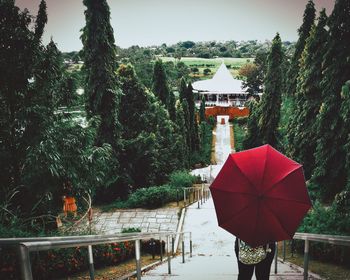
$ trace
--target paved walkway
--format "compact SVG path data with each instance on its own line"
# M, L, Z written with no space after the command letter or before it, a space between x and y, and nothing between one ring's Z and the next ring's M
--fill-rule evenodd
M234 243L235 237L219 227L218 226L214 207L212 199L203 204L201 209L197 209L197 203L194 204L187 209L183 231L192 231L193 249L193 257L190 259L189 252L188 241L185 240L186 254L185 262L183 265L181 256L172 259L171 264L172 274L168 276L168 269L167 262L146 273L142 278L144 280L164 280L168 279L195 280L232 280L237 279L238 271L236 257L234 253ZM295 266L291 266L278 261L278 274L274 274L274 262L271 271L271 280L278 280L282 279L287 280L299 280L303 279L302 269ZM321 279L311 275L309 279Z

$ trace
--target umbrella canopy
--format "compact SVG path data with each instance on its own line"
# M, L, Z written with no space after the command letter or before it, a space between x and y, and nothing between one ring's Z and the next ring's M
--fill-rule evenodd
M292 239L294 234L302 219L312 205L306 187L302 166L296 162L290 159L268 145L260 147L229 155L221 170L210 187L216 211L219 226L246 242L253 247L276 241Z

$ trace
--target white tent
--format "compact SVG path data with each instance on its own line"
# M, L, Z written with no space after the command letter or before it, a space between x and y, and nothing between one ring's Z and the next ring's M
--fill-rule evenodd
M195 91L202 92L206 92L222 94L247 94L243 88L242 90L242 81L233 78L233 77L223 62L212 79L205 80L194 82L192 86Z

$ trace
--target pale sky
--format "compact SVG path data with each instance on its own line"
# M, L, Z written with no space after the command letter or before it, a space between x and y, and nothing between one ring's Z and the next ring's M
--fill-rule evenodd
M257 40L261 41L270 40L279 32L283 41L295 41L297 37L297 30L300 26L307 0L108 0L111 13L111 23L114 30L115 39L118 46L127 47L134 45L145 46L178 43L176 42L190 40L196 42L200 41ZM51 36L61 51L81 50L82 45L80 38L81 30L85 23L83 0L46 0L47 4L48 20L45 30L43 42L47 44ZM40 0L15 0L16 4L22 9L27 8L32 15L36 15ZM325 7L328 15L333 8L335 0L313 0L318 11Z

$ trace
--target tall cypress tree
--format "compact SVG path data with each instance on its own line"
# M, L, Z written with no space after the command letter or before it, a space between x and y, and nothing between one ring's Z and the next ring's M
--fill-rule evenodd
M289 145L288 149L291 156L303 164L306 180L310 178L312 169L314 168L314 154L316 147L317 136L315 124L317 115L322 101L321 90L320 83L322 79L322 69L323 57L326 50L326 44L328 36L328 31L326 30L327 18L324 8L320 13L317 26L313 27L307 40L300 62L300 69L298 77L297 90L295 97L295 109L293 112L293 117L290 122L288 134Z
M190 123L191 145L191 150L194 151L199 151L200 145L199 135L198 130L198 125L197 121L195 104L193 90L191 83L189 83L186 90L186 97L185 95L188 104L189 114Z
M173 122L176 122L176 110L175 106L176 101L174 93L170 91L169 94L168 110L170 118Z
M153 78L153 91L165 107L168 108L169 102L169 97L170 91L167 83L167 79L165 70L162 61L158 59L155 63L154 67Z
M179 89L179 97L180 101L181 101L186 98L187 85L186 81L183 76L180 80Z
M88 116L100 116L101 122L96 143L100 145L107 143L111 144L116 152L118 144L117 141L118 137L117 132L118 123L117 122L120 93L115 72L116 68L116 49L113 31L110 21L110 11L106 0L84 0L83 2L86 7L85 15L86 23L81 37L83 44L84 70L86 74L86 81L85 92L87 96L87 100L86 107Z
M183 108L184 117L186 132L186 142L188 146L189 154L191 154L192 150L192 145L191 128L191 123L189 109L188 104L186 99L183 99L181 102L182 110Z
M310 31L315 19L315 12L316 12L313 1L309 0L306 6L303 17L303 22L301 26L298 31L299 37L295 47L295 51L291 61L290 67L288 72L286 89L288 95L294 95L296 90L297 78L299 70L299 61L305 46L306 40L309 36Z
M47 14L46 10L47 8L45 0L42 0L40 3L38 12L35 24L35 38L38 40L40 40L44 32L44 28L47 22Z
M124 174L130 177L124 179L135 187L140 187L152 185L155 180L154 167L156 160L156 143L155 132L156 126L150 118L150 100L149 95L136 76L134 69L131 65L121 65L118 70L118 75L123 93L121 100L121 107L124 109L120 111L119 118L121 126L121 134L123 145L123 149L120 162L123 170L125 170Z
M260 109L259 128L262 142L275 146L277 145L278 136L278 132L277 130L280 117L281 95L283 80L282 66L283 58L283 54L280 35L278 33L273 40L270 52L268 58L267 63L268 63L266 76L264 82L264 93L261 100Z
M180 81L179 88L179 99L181 103L181 105L183 109L185 124L186 130L186 136L189 154L191 154L194 150L195 143L193 137L193 120L191 112L189 103L188 90L189 90L185 79L182 77Z
M0 136L1 140L0 151L0 166L2 171L0 177L1 185L12 190L17 188L22 184L21 179L26 150L27 146L22 143L27 141L23 137L27 128L26 105L31 96L29 92L30 86L29 80L33 77L35 62L40 50L32 32L29 28L31 21L31 17L27 11L21 12L13 0L0 1L0 17L1 21L0 36ZM4 193L0 193L1 198L5 197ZM0 188L1 192L5 190Z
M341 97L342 97L341 113L342 119L344 123L342 134L347 137L346 138L346 143L344 147L344 152L346 156L346 161L345 161L347 173L347 182L346 189L350 191L350 80L345 83L345 84L342 89Z
M321 83L323 101L317 120L317 132L318 138L315 159L316 166L311 179L311 187L315 192L319 193L322 200L326 201L332 199L336 193L340 192L344 188L346 180L345 159L345 155L343 149L347 137L342 134L343 122L339 112L341 108L341 91L343 86L350 76L350 65L348 61L350 54L350 48L348 47L350 40L350 2L347 0L336 0L334 9L329 19L329 35L327 45L327 50L324 57L324 76Z
M205 115L205 99L202 95L201 101L199 113L200 118L200 122L204 122L206 120Z
M180 162L183 168L189 168L189 151L187 141L187 132L185 120L185 116L182 104L179 100L176 103L176 132L179 136L179 139L181 144L178 149L179 153Z

